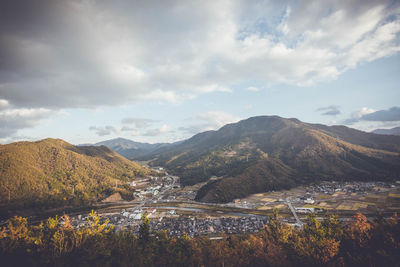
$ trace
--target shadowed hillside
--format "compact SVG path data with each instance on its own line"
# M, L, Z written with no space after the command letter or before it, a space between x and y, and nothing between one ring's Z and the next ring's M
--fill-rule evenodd
M0 146L0 205L9 209L16 208L45 207L52 207L64 205L76 206L95 202L117 191L127 198L131 198L132 194L126 183L134 178L149 174L150 170L126 159L104 146L96 147L89 146L77 147L59 139L46 139L35 142L19 142Z
M261 116L247 119L233 124L229 124L216 131L210 131L198 134L179 145L169 148L159 150L150 156L158 158L152 164L164 166L174 173L180 176L182 184L189 185L206 181L213 176L220 176L224 179L213 180L198 191L197 199L204 201L226 202L252 193L293 187L300 184L323 180L391 180L400 178L400 137L379 135L363 132L342 126L330 126L304 123L296 119L286 119L276 116Z

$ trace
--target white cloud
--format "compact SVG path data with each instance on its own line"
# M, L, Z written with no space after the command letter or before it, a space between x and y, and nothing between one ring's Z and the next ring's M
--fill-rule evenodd
M370 114L376 112L376 110L366 107L364 107L360 109L352 112L350 115L350 118L347 119L343 121L343 124L347 125L351 125L356 123L360 121L361 118L365 115Z
M34 141L38 140L37 138L33 138L28 136L20 135L14 135L12 136L6 137L4 138L0 137L0 144L6 144L10 143L24 140L25 141Z
M150 126L152 124L156 122L156 120L148 119L144 118L128 117L127 118L123 118L121 121L122 124L132 124L137 128L146 128ZM124 126L126 127L121 130L124 131L124 129L128 129L129 127Z
M145 136L158 136L167 134L173 131L171 129L168 125L164 124L159 128L154 129L150 129L148 130L144 133L140 135Z
M51 110L43 108L33 109L28 109L24 108L20 109L16 108L8 108L10 109L0 110L0 138L9 137L15 135L18 131L22 129L35 127L41 123L41 121L51 116L53 113Z
M305 31L304 34L307 42L325 46L336 47L340 49L348 48L356 43L363 38L364 35L373 31L374 31L377 25L385 15L385 7L382 5L375 5L377 6L372 6L368 9L359 11L354 18L352 10L341 9L335 10L330 14L320 19L320 22L317 27Z
M365 115L368 114L375 112L377 110L371 109L373 108L364 107L359 110L355 110L357 111L352 112L351 117L354 118L360 118Z
M0 99L0 110L1 110L5 109L9 107L9 103L8 101L4 99Z
M360 64L396 54L400 49L400 2L387 0L323 1L251 1L238 0L194 1L50 1L26 2L24 10L14 1L7 1L2 8L5 14L14 14L0 17L0 109L19 108L33 109L90 108L107 105L111 106L149 101L177 104L202 94L217 92L232 92L232 88L255 81L266 86L284 84L307 86L335 79L344 72ZM258 91L257 86L243 89ZM106 133L106 128L99 132Z
M142 96L142 100L159 101L157 102L164 103L177 104L181 103L184 99L189 99L194 97L193 95L189 94L184 94L180 95L173 91L165 91L158 89L156 90L148 92L150 93L145 94Z
M399 3L388 1L301 1L266 2L232 1L151 1L140 3L133 1L100 2L94 1L73 1L37 2L28 16L23 12L14 12L15 17L4 16L0 22L3 26L0 35L5 56L2 63L8 74L1 74L0 95L12 104L27 107L91 107L101 105L115 105L145 101L158 101L176 104L201 94L218 91L231 92L230 87L247 81L257 80L265 84L285 83L305 86L337 78L341 73L361 63L392 55L399 51L399 34L400 30ZM6 6L10 12L19 7L9 2Z
M89 130L94 131L99 136L105 136L113 134L117 134L121 131L119 129L113 126L111 126L107 125L109 126L99 127L95 126L91 126L90 125Z
M172 137L168 135L175 132L172 128L166 124L162 124L159 128L154 128L148 129L152 124L158 121L148 119L140 118L135 118L129 117L121 120L122 126L115 126L111 125L101 126L90 126L88 130L93 131L99 136L118 135L128 136L143 137L152 137L161 136L170 138ZM135 127L126 126L132 123Z
M355 128L366 132L370 132L376 129L383 129L392 128L396 127L400 125L399 122L376 122L362 121L358 121L356 125L357 127Z
M388 109L382 110L375 110L370 108L364 107L362 109L352 112L350 118L343 121L343 124L348 125L355 125L358 129L363 130L368 132L375 129L384 128L391 128L399 125L400 121L400 107L395 106Z

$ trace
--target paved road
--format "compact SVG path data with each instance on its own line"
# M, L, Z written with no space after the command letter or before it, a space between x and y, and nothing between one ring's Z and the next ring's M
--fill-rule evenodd
M299 218L296 212L291 203L289 197L288 199L287 197L286 202L293 214L295 218L297 223L301 225L304 223L299 219Z

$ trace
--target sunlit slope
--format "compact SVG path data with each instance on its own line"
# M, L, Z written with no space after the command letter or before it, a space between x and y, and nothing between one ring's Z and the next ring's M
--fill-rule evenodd
M150 170L126 159L118 154L103 146L99 147L77 147L58 139L47 139L35 142L19 142L0 146L0 204L7 207L18 206L24 207L35 206L56 206L64 204L75 205L94 202L108 195L116 190L128 196L129 192L126 182L139 177L148 174Z

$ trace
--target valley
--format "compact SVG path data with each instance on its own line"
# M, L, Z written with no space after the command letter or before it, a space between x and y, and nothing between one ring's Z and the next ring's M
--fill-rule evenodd
M162 166L174 175L179 176L182 185L189 186L201 183L205 183L197 192L195 200L203 202L225 203L257 193L269 191L287 190L298 186L327 181L358 181L369 182L376 181L389 182L396 181L400 176L400 137L367 133L342 126L329 126L305 123L295 119L288 119L275 116L259 116L226 125L216 131L209 131L198 134L176 145L156 150L142 158L152 160L149 165L156 166Z
M400 265L400 0L303 1L249 0L184 1L26 0L2 0L0 7L0 267L38 266L163 267L387 267Z
M146 181L147 187L139 186L140 197L131 202L121 201L110 203L106 206L98 206L96 210L104 222L107 218L110 225L114 225L116 230L130 230L137 235L143 214L147 213L150 220L150 228L155 231L162 229L166 230L170 235L180 236L186 234L193 236L204 235L215 237L223 233L237 234L244 233L257 233L268 222L268 218L272 216L274 209L278 210L282 221L297 227L301 227L309 213L314 213L321 219L327 214L336 214L341 221L348 221L356 212L361 212L367 216L375 217L379 214L385 217L389 217L400 211L400 181L390 183L384 182L323 182L306 186L300 186L292 189L254 194L242 199L236 199L232 202L222 204L198 202L194 200L194 191L203 185L201 184L189 187L181 187L177 176L166 175L155 179L151 177ZM71 217L72 224L77 227L84 227L88 213L73 213ZM156 167L153 171L159 171L163 168Z
M0 147L0 158L3 164L0 186L5 189L0 194L3 220L15 214L29 216L30 221L38 222L47 216L69 214L76 226L81 225L92 208L104 218L108 218L117 229L130 229L134 231L139 226L142 216L147 212L156 230L162 223L167 228L181 234L188 220L199 220L198 225L210 223L213 229L224 229L238 233L257 230L256 225L249 228L253 219L264 224L277 208L284 221L296 226L302 226L308 213L315 213L321 218L328 213L337 214L341 220L346 220L358 212L371 216L390 216L400 210L400 137L372 134L341 126L328 126L304 123L296 119L288 119L275 116L258 116L227 125L216 131L203 132L183 141L170 144L153 144L141 143L119 138L98 143L94 146L83 145L75 146L58 139L47 139L35 142L19 142ZM230 218L227 228L219 227L226 218ZM135 161L124 158L128 151Z

